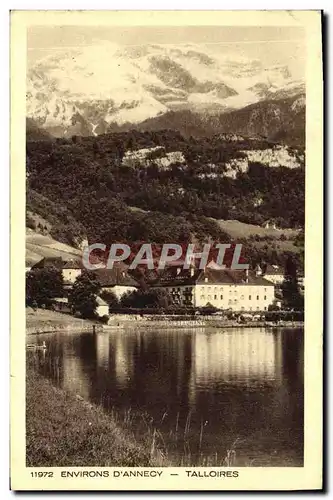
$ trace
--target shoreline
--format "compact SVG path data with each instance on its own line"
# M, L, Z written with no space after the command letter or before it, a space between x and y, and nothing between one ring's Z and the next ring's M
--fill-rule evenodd
M69 325L65 327L63 325L51 326L46 326L26 327L26 336L53 333L76 333L89 332L93 333L102 332L111 332L128 330L155 329L157 328L165 330L182 329L217 328L229 329L236 328L304 328L304 322L283 322L279 323L265 322L252 322L244 323L215 321L217 322L196 322L190 321L174 322L166 321L166 322L150 320L151 321L133 322L124 322L118 325L86 324L80 325Z
M30 308L26 308L26 336L47 333L68 332L76 332L78 333L83 332L98 331L103 328L103 324L96 321L74 317L68 314L49 310L40 309L34 310Z
M102 407L84 400L81 396L69 393L62 389L54 386L49 380L39 373L32 362L26 362L26 466L31 467L58 467L65 466L76 467L83 466L138 467L167 466L163 461L163 457L155 445L155 435L154 430L149 428L139 439L133 432L131 428L131 422L127 423L125 418L121 419L119 415L113 411L109 413Z
M102 331L105 325L84 324L82 325L68 325L66 326L62 325L44 326L26 327L26 336L33 335L43 334L50 333L58 333L60 332L67 333L65 332L72 333L93 332L95 327L95 331Z
M304 321L282 321L277 322L267 321L252 321L240 322L233 320L221 319L221 317L205 316L186 319L183 318L178 320L176 316L169 316L152 315L144 317L140 316L127 314L111 315L108 325L99 322L75 317L63 313L43 310L38 310L33 312L28 312L26 318L26 336L51 333L59 333L106 332L130 330L153 329L176 329L221 328L225 329L236 328L289 328L304 327Z
M131 321L124 322L118 325L103 325L103 331L116 330L150 328L172 329L187 328L222 328L226 329L233 328L274 328L278 327L282 328L293 327L304 327L304 322L296 321L285 321L278 323L259 321L251 321L244 323L240 323L236 321L222 321L217 319L215 320L206 320L202 321L198 320L197 321L189 320L182 321L152 320L147 321L143 320L135 322Z

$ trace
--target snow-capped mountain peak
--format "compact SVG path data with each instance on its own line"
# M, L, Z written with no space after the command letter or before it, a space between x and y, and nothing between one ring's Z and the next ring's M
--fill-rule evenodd
M64 130L68 133L75 133L76 124L84 119L87 134L95 134L99 124L116 123L120 125L129 122L134 124L174 109L185 109L220 112L239 108L266 98L273 99L285 91L290 95L303 88L303 82L293 82L288 66L263 67L260 61L228 56L214 52L206 45L189 44L183 45L147 45L123 46L107 42L99 44L62 51L38 61L29 69L27 77L27 115L46 128Z

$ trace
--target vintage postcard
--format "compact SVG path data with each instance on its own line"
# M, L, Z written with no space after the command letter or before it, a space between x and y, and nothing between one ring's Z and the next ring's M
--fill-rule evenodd
M12 490L189 490L317 490L322 488L323 192L323 84L321 11L12 11L11 16L11 185L12 285L11 308L11 486Z

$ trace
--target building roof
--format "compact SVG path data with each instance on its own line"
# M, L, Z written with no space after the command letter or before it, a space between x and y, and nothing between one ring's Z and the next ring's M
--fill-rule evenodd
M206 268L199 277L197 281L198 284L205 283L219 284L236 285L243 285L266 286L275 286L267 280L260 275L257 276L253 271L249 271L246 275L246 272L242 270L232 270L230 269L218 270Z
M97 269L93 271L99 283L102 287L123 286L128 286L137 287L138 283L125 271L115 267L116 268L110 269Z
M266 275L284 275L284 269L280 267L275 265L267 264L267 266L264 273Z
M84 267L83 263L81 259L75 259L71 260L70 260L64 263L63 268L64 269L84 269Z
M101 297L97 296L96 299L97 305L100 306L108 306L107 302L104 301Z
M44 257L44 258L32 266L32 269L38 268L42 268L53 267L58 269L62 269L64 265L64 260L60 257Z
M190 270L185 270L179 267L175 267L167 267L164 271L160 272L158 280L155 284L155 286L167 286L190 285L194 285L199 277L199 275L204 271L196 269Z
M33 268L39 268L54 267L58 269L84 269L83 262L79 259L73 259L66 261L61 257L45 257L31 267Z
M174 268L170 268L163 271L158 282L153 286L185 286L205 284L235 285L271 286L275 285L261 276L257 276L254 272L249 271L247 276L244 270L237 271L228 269L219 270L208 268L204 270L200 270L196 269L192 270L186 270Z

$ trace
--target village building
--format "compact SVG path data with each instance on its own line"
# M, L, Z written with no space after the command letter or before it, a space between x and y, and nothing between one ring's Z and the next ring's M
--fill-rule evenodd
M93 271L101 287L101 291L110 291L114 293L119 300L125 293L134 291L138 288L138 284L127 272L125 267L115 266L113 269L100 268ZM76 279L80 276L84 269L83 262L79 259L74 259L66 261L59 257L51 258L45 257L31 268L55 268L62 271L62 275L64 280L64 289L71 289Z
M264 272L264 278L269 281L275 284L276 285L281 285L284 280L284 269L276 265L272 265L268 264Z
M58 298L54 298L52 301L52 305L54 310L59 312L66 313L71 313L72 311L69 301L67 297L60 297ZM102 317L106 315L109 315L109 306L101 297L97 296L96 298L97 306L95 312L98 317Z
M71 308L67 297L57 297L52 300L53 309L56 311L65 313L69 313L71 312Z
M98 317L108 316L109 314L109 306L101 297L97 296L96 298L97 306L95 312Z
M304 276L303 275L299 275L297 278L298 283L300 291L304 296L305 287L304 278Z
M63 267L65 262L61 257L45 257L39 261L31 267L31 269L50 268L55 268L61 270L62 270Z
M66 261L64 264L62 268L62 273L65 283L74 283L78 276L80 276L84 268L82 261L82 260L79 259L75 260Z
M101 287L101 291L113 292L119 300L125 293L135 291L138 287L138 283L126 272L125 268L115 267L113 269L109 269L103 268L95 270L94 273Z
M45 257L31 267L32 269L47 268L54 268L60 270L62 274L64 282L64 289L70 289L78 276L80 276L84 268L82 261L79 259L72 259L67 261L60 257Z
M274 289L274 284L255 272L249 271L220 270L208 268L204 270L200 270L192 268L188 270L172 267L165 270L160 277L159 281L153 286L156 288L162 288L168 290L172 297L175 303L181 306L187 306L202 307L210 305L222 310L243 311L267 311L269 306L273 304L275 298Z

